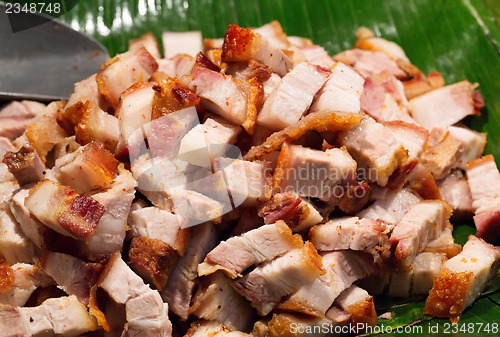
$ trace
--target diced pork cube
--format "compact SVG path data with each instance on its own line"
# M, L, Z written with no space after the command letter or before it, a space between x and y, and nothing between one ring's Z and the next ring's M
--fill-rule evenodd
M246 331L253 322L254 311L246 300L239 295L232 287L228 278L220 271L203 279L193 299L193 303L190 310L193 315L201 319L218 321L228 328L232 330Z
M8 152L4 157L3 161L8 167L9 171L13 174L20 185L24 185L37 182L44 179L44 175L46 168L40 157L31 143L26 143L18 152Z
M168 59L173 57L179 54L186 54L190 56L195 57L197 53L203 50L202 35L201 31L173 32L168 31L164 31L162 34L162 39L164 50L164 57Z
M137 237L146 237L164 242L166 244L183 255L189 238L187 230L182 228L185 221L180 215L171 213L171 212L154 207L146 207L141 209L131 211L129 217L129 224L132 236Z
M316 96L311 107L312 112L323 110L334 110L354 113L358 113L360 110L360 98L363 92L363 88L364 78L358 73L341 62L337 62L331 70L331 73L326 82Z
M413 265L413 274L412 293L417 294L428 294L430 289L432 288L433 282L434 277L437 276L443 264L447 259L446 254L442 253L422 252L416 256Z
M131 242L128 255L130 265L133 270L150 284L154 284L157 290L161 291L167 282L177 260L178 256L176 251L165 243L159 240L145 237L134 237Z
M474 221L477 229L477 235L486 240L494 240L500 236L500 174L496 165L494 157L490 154L483 157L472 161L467 164L467 179L472 196L473 201L472 206L475 211Z
M482 156L486 143L486 134L477 132L472 130L465 127L449 126L448 129L450 136L461 142L462 146L456 162L455 166L461 169L465 170L468 162L478 158Z
M0 253L8 264L12 265L18 262L25 263L32 263L36 253L35 247L29 239L23 233L19 224L11 213L9 209L0 209L0 232L2 233L0 236Z
M273 178L273 187L274 193L282 193L288 191L295 191L299 196L306 197L315 197L325 199L329 199L336 196L338 192L336 187L345 182L353 180L356 174L356 163L346 150L345 148L335 148L324 151L321 151L303 147L299 145L288 145L286 142L282 147L275 172Z
M48 275L53 278L60 288L61 288L68 294L76 296L81 303L88 305L90 296L90 288L95 285L103 269L103 265L96 263L89 263L70 255L48 251L44 251L40 259L39 265L44 271Z
M419 157L423 150L427 142L428 136L429 138L429 133L426 129L415 124L405 122L403 121L398 120L394 121L389 121L383 123L386 128L393 134L396 139L402 143L404 147L408 150L408 154L410 158L414 158Z
M257 110L263 96L263 88L254 78L246 81L236 79L230 75L226 75L204 68L196 68L192 70L193 82L196 88L196 94L202 99L201 102L206 109L219 115L228 121L237 125L241 125L252 134L257 116Z
M348 131L343 132L340 137L340 141L354 158L358 164L359 168L363 169L365 177L370 181L375 182L381 186L386 186L390 175L407 160L408 155L402 143L397 140L388 129L381 124L369 117L364 117L360 124Z
M204 263L200 265L198 270L200 275L207 275L220 269L232 278L236 278L248 268L266 261L270 261L277 257L297 248L302 244L302 240L299 236L293 235L291 230L284 222L278 221L277 223L263 226L245 233L239 236L230 238L226 241L223 241L206 256Z
M158 67L155 60L143 46L118 55L106 62L101 70L96 77L99 92L103 95L109 104L115 109L118 107L120 95L129 87L138 82L147 81L153 73Z
M458 219L470 219L474 213L472 206L472 197L470 189L466 179L460 171L456 170L437 183L438 188L443 200L452 206L453 210L453 218Z
M388 257L390 248L389 246L388 229L382 222L368 218L362 219L355 217L348 217L339 219L331 220L327 223L313 227L309 233L309 239L314 245L318 251L331 251L351 249L352 250L363 251L372 254L377 260L382 256Z
M206 223L194 227L189 244L184 255L178 261L169 277L167 284L163 289L161 293L162 297L169 305L170 310L179 317L183 321L187 320L191 301L194 294L194 289L197 284L198 266L203 260L208 252L216 246L217 242L217 235L213 223Z
M228 145L235 143L241 130L239 127L230 124L220 119L208 118L203 124L199 124L193 128L184 136L180 142L179 153L179 158L185 160L191 164L206 167L211 167L216 158L223 155L228 149Z
M47 226L64 235L72 237L76 239L89 240L95 232L99 221L105 211L105 207L90 197L79 195L68 187L58 184L46 179L33 187L25 201L25 207L39 220Z
M17 263L12 266L14 280L9 290L0 293L0 303L23 307L24 306L34 291L39 287L45 287L54 285L54 280L43 272L38 266L30 264L21 263Z
M373 298L363 289L353 284L352 286L342 292L336 300L335 303L341 308L350 314L354 324L358 324L360 323L372 326L377 325L377 316L374 305Z
M279 44L275 44L271 41L250 29L240 27L236 25L229 25L228 29L224 37L222 57L222 61L227 62L240 62L254 59L267 65L272 68L274 72L281 76L286 75L289 70L293 68L293 60L282 50Z
M104 148L104 144L98 141L92 141L92 142L80 148L76 151L61 158L56 161L56 173L59 183L69 186L79 194L83 194L95 190L110 186L115 177L115 171L118 163L111 152Z
M258 210L259 216L263 217L265 224L271 224L277 222L278 220L282 220L291 228L293 232L301 232L323 221L323 218L313 204L306 199L299 197L295 192L290 191L288 192L275 194L271 200L261 205Z
M220 157L215 160L215 168L222 173L227 190L230 194L235 207L239 205L247 206L256 206L269 199L271 191L271 177L269 173L270 168L267 162L257 161L252 162L236 159L224 158Z
M267 315L280 302L282 297L296 291L305 284L312 282L324 272L322 268L321 257L319 256L311 243L306 243L300 249L295 249L272 261L260 265L250 272L241 278L234 281L233 285L239 293L252 302L252 305L260 315Z
M433 90L423 95L418 96L410 100L411 113L413 118L421 125L430 130L437 127L445 127L454 124L469 115L475 114L473 97L474 91L474 85L467 81L464 81Z
M323 85L327 79L331 72L324 68L310 64L306 62L301 62L283 77L280 83L273 93L267 98L257 117L257 123L262 126L271 130L280 130L288 126L293 125L298 121L309 107L313 100L314 96Z
M449 220L452 210L450 206L445 202L441 201L422 201L411 208L404 216L394 229L391 235L391 245L395 247L394 260L395 266L405 270L410 269L417 254L423 251L429 242L439 237L442 232L450 225Z
M421 200L419 197L412 193L409 189L404 188L397 192L388 192L386 197L380 200L376 200L373 204L357 214L358 217L363 218L379 219L391 225L396 225L407 212L416 204Z
M453 322L457 322L463 312L480 294L488 284L492 277L496 274L500 264L500 248L493 246L474 236L470 236L461 253L445 262L442 267L440 272L434 279L433 286L429 293L424 310L425 313L440 317L449 317Z
M130 40L129 41L129 50L140 48L141 46L145 48L155 59L157 59L161 58L158 41L155 36L151 32L147 32L138 38Z

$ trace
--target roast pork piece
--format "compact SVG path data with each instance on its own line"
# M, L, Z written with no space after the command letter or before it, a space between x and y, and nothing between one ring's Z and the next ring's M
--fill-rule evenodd
M395 247L394 259L394 263L396 267L406 270L410 269L417 254L423 251L429 242L438 238L445 229L451 226L449 220L452 210L448 204L442 201L423 201L411 208L411 209L401 220L396 226L393 231L390 238L392 247Z
M328 221L326 224L319 225L312 228L309 233L309 239L319 251L332 251L349 249L359 251L363 251L374 255L377 260L380 260L380 256L388 257L390 248L388 235L389 229L383 222L367 218L363 219L356 217L347 217Z
M434 278L433 285L426 302L424 312L439 317L448 317L455 322L459 320L462 313L480 294L486 287L496 273L500 265L500 248L487 243L481 239L471 235L463 248L462 252L444 263L439 274Z
M474 103L473 99L475 86L467 81L463 81L433 90L425 94L416 97L410 100L411 113L413 118L421 125L430 130L436 127L443 127L452 125L469 115L475 114Z
M474 220L477 230L477 235L485 240L490 241L497 239L500 235L500 174L498 170L493 155L487 155L479 159L472 161L467 164L467 179L472 196L472 207L475 212Z
M86 332L97 330L98 326L93 318L89 315L85 306L79 302L75 296L51 298L44 301L40 306L34 307L19 307L8 305L0 305L0 327L2 331L2 335L11 337L18 336L51 336L56 335L68 337L74 337Z
M119 103L121 93L135 83L142 81L148 80L152 74L159 67L155 60L143 46L118 55L106 62L103 66L102 70L97 74L96 79L99 91L111 106L116 109Z
M360 110L360 98L363 92L363 88L364 78L358 73L341 62L337 62L331 69L331 73L323 87L319 91L316 96L311 107L311 112L322 111L320 110L339 111L354 113L358 113Z
M305 284L312 282L324 273L320 257L312 244L308 242L301 247L293 250L269 262L263 263L241 278L233 281L233 285L238 292L250 301L260 315L267 315L281 300L283 296L290 294L296 291Z
M89 240L95 232L99 221L105 211L105 207L92 198L83 195L79 195L69 187L55 183L46 179L36 184L30 191L25 200L25 207L39 220L47 226L64 235L83 240Z
M329 149L325 151L321 151L308 148L297 145L292 145L285 143L282 147L275 172L273 176L273 187L274 193L282 193L288 191L293 191L302 197L314 197L328 200L336 197L340 197L343 193L343 188L336 188L340 184L354 180L357 166L355 161L344 147Z
M224 271L230 278L235 278L245 271L250 266L259 264L263 262L271 260L301 246L303 240L297 235L293 235L291 229L282 221L278 221L277 223L263 226L245 233L239 236L230 238L226 241L223 241L206 256L204 263L200 264L198 271L200 275L207 275L212 273L219 269Z
M340 136L340 143L345 146L349 152L357 162L365 179L375 182L381 186L386 186L390 175L408 159L408 154L402 143L395 138L389 130L382 124L378 123L370 117L365 116L360 124L348 131L344 131Z
M330 70L305 62L301 62L285 75L276 89L268 97L258 115L257 122L260 125L271 130L280 130L288 126L295 124L309 107L313 100L314 95L318 92L323 85L330 74Z

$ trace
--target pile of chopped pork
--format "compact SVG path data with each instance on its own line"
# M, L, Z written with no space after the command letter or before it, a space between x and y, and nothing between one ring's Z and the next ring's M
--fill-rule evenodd
M500 174L492 155L483 155L487 136L460 123L466 116L478 114L484 103L476 84L465 81L446 85L440 73L425 74L413 66L399 45L376 36L366 28L358 29L356 47L331 57L324 49L305 38L287 36L276 21L253 30L230 24L224 39L202 39L200 32L163 33L163 59L156 38L150 33L130 42L130 50L109 60L98 73L76 84L70 100L43 104L26 101L8 103L0 111L0 283L0 328L3 336L252 336L256 337L301 336L300 329L323 325L367 327L378 324L373 295L404 297L417 294L428 295L424 312L456 321L488 285L500 266L500 248L491 244L500 238ZM451 220L468 221L473 221L478 231L463 247L453 241Z

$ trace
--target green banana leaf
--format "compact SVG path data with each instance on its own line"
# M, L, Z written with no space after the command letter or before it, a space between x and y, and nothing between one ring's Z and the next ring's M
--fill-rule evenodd
M60 18L76 29L93 36L104 44L112 55L127 50L127 41L151 30L158 38L162 31L202 30L205 38L222 37L231 22L244 26L258 26L273 20L279 20L287 34L308 37L332 54L351 48L355 40L354 33L359 26L367 26L379 36L395 41L402 46L413 63L425 72L440 71L448 84L465 79L478 83L486 102L486 107L480 117L472 117L468 122L474 129L489 133L486 152L494 154L500 165L500 4L498 0L320 0L165 0L82 0ZM499 335L498 330L478 330L480 323L491 324L500 322L500 279L498 274L493 284L462 316L460 327L470 323L475 330L446 331L448 320L434 318L423 314L424 298L398 300L383 298L376 299L379 314L386 311L395 313L391 320L380 320L379 325L394 327L412 325L423 328L412 333L386 333L382 335L451 335L455 336L478 335ZM476 232L471 224L456 224L454 235L457 242L463 244L469 234Z

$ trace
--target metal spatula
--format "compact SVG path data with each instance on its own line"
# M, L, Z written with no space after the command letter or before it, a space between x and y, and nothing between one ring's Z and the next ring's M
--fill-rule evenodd
M67 99L73 91L73 84L99 71L101 63L109 57L105 48L94 40L72 29L67 25L52 20L25 30L14 32L6 12L5 4L0 3L0 101L24 99L31 99L45 102L54 100ZM26 20L28 25L41 18L50 18L40 14L21 13L23 14L15 18L17 22Z

